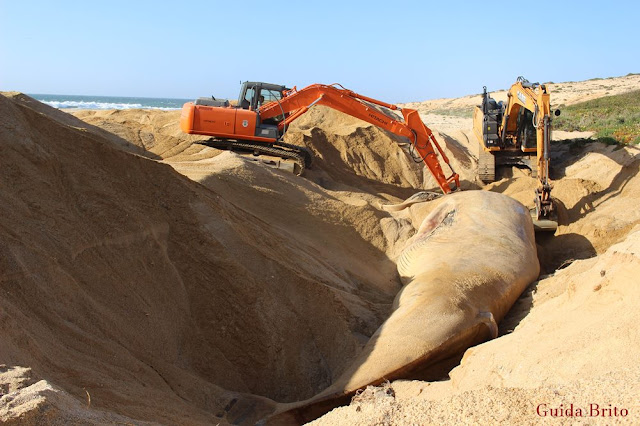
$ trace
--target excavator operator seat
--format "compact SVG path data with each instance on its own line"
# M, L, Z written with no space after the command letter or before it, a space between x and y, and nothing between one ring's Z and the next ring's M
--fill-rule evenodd
M490 97L487 100L487 110L491 112L498 110L502 109L501 108L500 104L494 99Z

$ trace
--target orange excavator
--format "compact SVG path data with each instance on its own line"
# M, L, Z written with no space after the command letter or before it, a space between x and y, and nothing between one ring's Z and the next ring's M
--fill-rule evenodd
M312 163L311 153L302 147L285 143L282 139L289 125L315 105L324 105L365 121L398 135L408 138L411 143L411 154L417 162L423 161L436 180L443 193L447 194L459 188L459 175L453 170L447 157L431 131L421 120L416 110L403 108L360 95L337 84L328 85L314 84L299 90L289 89L284 86L258 82L244 82L237 104L232 105L227 99L201 98L183 105L180 121L181 128L185 133L212 136L209 140L200 143L217 148L247 151L257 155L269 155L293 160L296 164L296 173L300 175ZM400 110L405 120L382 112L383 107L389 110ZM438 153L451 171L449 176L445 175L438 158Z

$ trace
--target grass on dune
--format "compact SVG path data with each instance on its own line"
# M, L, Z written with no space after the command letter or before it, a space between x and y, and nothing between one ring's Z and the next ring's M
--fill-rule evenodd
M596 137L603 142L640 144L640 90L618 95L608 96L560 108L562 112L560 116L555 118L553 124L555 129L570 131L596 131Z

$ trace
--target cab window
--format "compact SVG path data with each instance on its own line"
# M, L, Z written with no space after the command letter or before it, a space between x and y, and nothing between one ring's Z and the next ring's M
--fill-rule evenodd
M243 99L240 99L240 107L243 109L249 109L255 93L255 91L253 87L249 87L246 91Z
M261 93L261 97L260 100L263 100L262 104L265 104L274 101L279 100L282 98L282 94L280 92L272 90L262 89L260 95Z
M276 90L260 89L260 95L258 99L257 108L260 108L261 106L274 101L280 101L283 97L282 93ZM266 123L273 124L277 124L286 118L282 114L263 121Z

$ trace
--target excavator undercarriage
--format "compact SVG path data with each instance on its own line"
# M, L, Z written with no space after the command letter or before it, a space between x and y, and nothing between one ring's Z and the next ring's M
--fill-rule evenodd
M303 174L306 168L311 167L313 156L309 150L300 146L285 143L280 141L272 143L212 138L207 140L196 142L199 144L219 149L247 153L257 156L262 155L294 161L293 173L299 176Z

